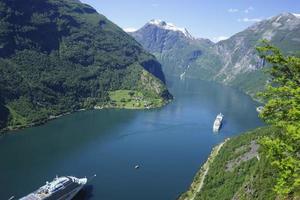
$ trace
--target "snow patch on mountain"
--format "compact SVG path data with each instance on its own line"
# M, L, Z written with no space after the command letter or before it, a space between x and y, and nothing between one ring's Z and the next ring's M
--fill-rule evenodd
M123 30L128 33L134 32L138 30L137 29L133 27L126 27L128 28L124 28Z
M300 18L300 14L294 13L292 13L295 17Z
M183 33L185 36L191 39L194 39L192 35L188 32L186 28L177 27L177 26L171 23L168 23L164 21L156 19L154 19L150 21L149 24L155 25L163 29L168 30L179 32Z

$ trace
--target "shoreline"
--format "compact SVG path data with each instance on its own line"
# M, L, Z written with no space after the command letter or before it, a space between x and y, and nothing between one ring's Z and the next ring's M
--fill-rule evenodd
M78 112L92 110L114 109L136 110L147 110L151 109L160 108L168 104L173 100L165 100L162 105L155 107L148 107L150 108L144 107L139 107L133 108L135 107L130 108L115 106L109 104L101 106L95 106L92 108L81 108L77 110L65 112L57 115L51 115L47 118L45 119L41 119L41 121L36 122L25 125L20 126L12 127L11 128L7 127L1 130L0 131L0 136L7 134L11 134L9 133L13 131L18 131L27 128L34 127L43 125L50 121L69 115Z
M146 110L160 108L164 106L165 106L171 102L173 101L171 100L168 100L164 101L161 105L157 106L153 106L139 107L133 107L121 106L117 105L115 106L109 103L110 104L100 105L102 106L98 105L94 106L91 110L95 110L112 109L118 109L135 110Z
M183 193L179 196L178 200L194 200L198 192L199 193L200 192L204 184L204 181L211 165L221 149L225 143L231 139L229 138L228 138L224 140L224 141L213 148L207 160L206 161L197 172L192 182L187 191Z

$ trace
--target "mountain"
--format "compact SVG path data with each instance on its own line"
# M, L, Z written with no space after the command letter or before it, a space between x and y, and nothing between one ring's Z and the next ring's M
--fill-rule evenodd
M41 1L31 0L26 1L20 0L1 0L0 5L0 124L0 129L12 129L42 123L55 116L85 108L91 108L95 106L116 105L115 100L111 98L111 92L122 90L130 92L131 96L137 93L147 101L147 106L151 105L152 100L157 103L151 106L159 106L172 97L164 85L165 79L161 66L155 57L146 52L139 43L117 26L102 15L97 13L95 9L77 0L45 0Z
M196 39L188 34L184 34L184 29L180 29L174 30L165 28L167 23L161 21L161 24L148 22L144 27L130 34L147 49L154 54L163 65L163 69L167 75L183 76L194 78L198 78L206 80L213 80L218 82L236 87L253 96L264 87L269 78L263 73L264 63L257 54L256 47L262 39L267 39L274 45L283 50L285 54L297 54L300 50L300 15L288 13L283 13L279 15L259 22L225 40L219 42L215 44L206 39ZM153 48L153 46L160 48Z
M256 46L260 45L260 41L264 39L268 40L274 45L278 47L286 54L294 54L300 51L300 19L297 15L289 13L284 13L277 16L264 20L253 25L241 32L224 41L219 42L214 46L214 50L218 56L222 58L222 66L218 73L213 76L212 79L231 85L239 87L250 94L254 94L257 90L257 88L261 88L265 85L267 78L261 70L264 66L264 62L259 57L255 48Z
M191 43L194 39L188 31L184 28L180 28L170 23L164 22L166 21L157 20L153 19L142 27L142 28L135 32L130 33L138 40L136 41L143 42L144 47L151 52L156 53L161 53L169 51L170 49L183 47L183 46Z
M171 23L156 19L150 21L137 31L129 33L139 42L143 45L143 47L156 56L163 65L164 67L163 69L166 74L171 76L175 75L177 76L185 71L189 66L191 64L206 51L202 51L214 44L208 40L202 39L197 39L191 36L187 29L178 27Z

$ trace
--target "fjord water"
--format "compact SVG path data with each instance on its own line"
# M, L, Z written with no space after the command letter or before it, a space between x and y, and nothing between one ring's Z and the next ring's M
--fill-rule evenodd
M0 199L7 199L13 196L20 197L36 189L47 181L51 180L57 175L73 175L79 177L97 175L79 195L76 199L131 200L139 199L148 200L170 200L174 199L188 188L195 174L201 165L207 158L212 148L226 138L231 137L247 130L263 125L257 116L255 103L249 97L234 89L213 83L196 80L189 80L181 81L173 79L167 84L175 98L173 102L162 108L149 110L99 110L78 112L50 122L44 125L23 130L4 135L0 139ZM219 134L213 134L212 129L213 120L220 111L225 115L224 125ZM134 168L138 163L139 169Z

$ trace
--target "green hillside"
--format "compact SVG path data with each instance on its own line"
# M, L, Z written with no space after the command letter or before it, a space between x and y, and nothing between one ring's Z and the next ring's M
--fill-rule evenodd
M48 0L42 1L30 0L26 1L20 0L2 0L0 6L0 129L10 129L19 128L35 124L43 123L54 116L84 108L92 108L97 105L105 105L111 102L109 92L119 90L132 90L143 94L152 99L166 103L171 97L164 84L165 78L160 65L153 56L145 52L139 44L121 29L91 7L76 0ZM145 81L144 70L146 70L152 81Z
M195 195L195 200L219 199L226 200L230 200L234 199L245 200L257 199L262 200L280 199L273 189L276 182L277 173L275 169L270 167L270 160L268 160L262 151L259 141L263 136L269 136L274 134L278 129L270 127L263 127L265 128L260 128L244 133L239 136L232 138L224 144L212 163L210 163L208 172L204 180L203 186L199 193L192 187L185 193L181 195L180 200L190 200L193 195ZM197 182L202 175L203 177L203 171L200 170L195 176L193 185ZM300 199L300 192L290 197L289 199Z
M268 162L265 156L259 153L260 149L256 149L255 145L259 146L258 141L261 136L272 134L274 129L268 127L266 128L260 128L229 140L223 147L211 165L205 180L204 181L204 185L201 191L197 194L195 199L199 200L202 199L221 199L225 200L236 199L275 199L276 195L272 188L275 183L273 178L276 172L269 167L268 166Z

